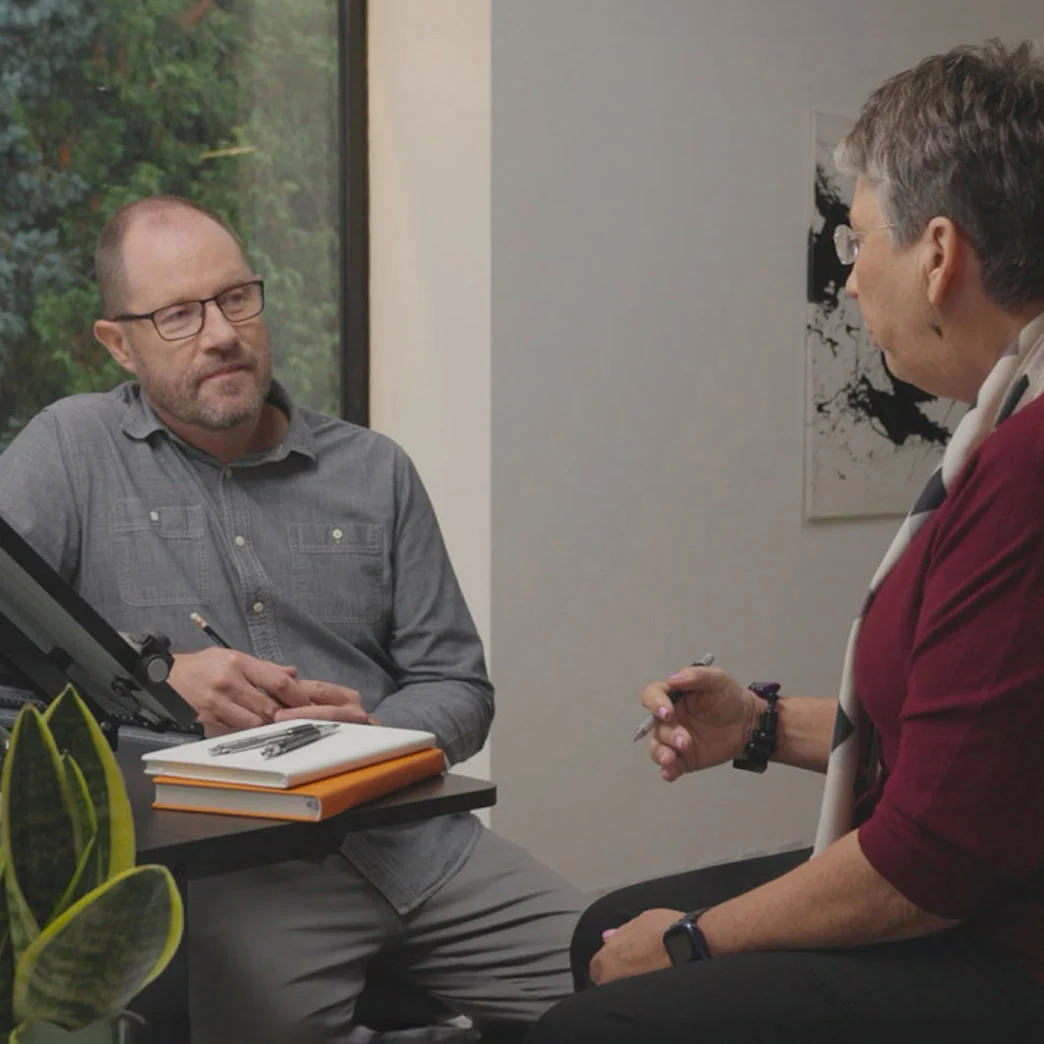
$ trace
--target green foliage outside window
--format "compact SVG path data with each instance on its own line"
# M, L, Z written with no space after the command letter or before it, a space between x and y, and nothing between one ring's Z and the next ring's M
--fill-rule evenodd
M216 209L240 232L266 285L266 315L272 335L276 372L302 404L337 414L339 381L338 52L336 0L8 0L0 5L0 449L43 406L66 394L110 388L126 378L90 333L99 308L93 277L93 249L99 230L115 210L134 199L161 192L182 195Z

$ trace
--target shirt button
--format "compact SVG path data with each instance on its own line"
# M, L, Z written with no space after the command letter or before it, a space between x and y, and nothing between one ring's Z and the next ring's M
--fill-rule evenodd
M252 609L255 614L259 615L263 613L265 608L264 604L259 601L253 604Z
M343 532L340 528L336 528L332 530L332 535L335 541L340 541L343 537Z
M245 538L241 535L237 535L234 540L237 547L241 547L245 546L246 542Z
M232 479L233 475L233 469L229 467L224 470L223 474L225 479Z
M160 518L159 513L154 510L149 513L150 520L154 522L158 522Z

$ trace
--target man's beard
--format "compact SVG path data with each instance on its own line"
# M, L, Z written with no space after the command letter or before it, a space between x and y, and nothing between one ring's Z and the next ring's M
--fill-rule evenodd
M247 364L249 367L239 379L252 378L255 384L252 395L245 401L238 397L228 400L203 398L200 394L208 375L185 377L173 384L154 373L150 366L143 365L139 356L137 376L146 396L152 405L181 423L204 430L218 432L232 429L260 415L270 389L271 381L271 356L269 351L263 350L258 357L251 360L244 359L239 352L211 367L211 373L229 365Z
M196 427L210 431L221 431L231 429L260 414L266 400L270 386L270 373L258 383L252 396L246 403L234 402L227 403L202 401L198 398L190 403L186 400L184 412L191 415L183 415L182 419Z

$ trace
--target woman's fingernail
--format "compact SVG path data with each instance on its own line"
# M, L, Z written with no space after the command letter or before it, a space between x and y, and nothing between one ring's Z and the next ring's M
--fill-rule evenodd
M602 932L602 936L603 940L605 940L612 936L618 929L608 929Z
M676 749L680 752L685 751L687 744L687 740L685 736L681 735L676 739L675 744Z
M665 719L668 714L668 707L662 706L657 709L656 714L661 720Z
M685 681L686 675L682 672L680 672L670 676L667 680L672 683L679 683Z

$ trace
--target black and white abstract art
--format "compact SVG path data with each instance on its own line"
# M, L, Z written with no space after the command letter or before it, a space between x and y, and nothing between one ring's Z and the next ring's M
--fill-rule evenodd
M806 344L807 398L805 469L805 508L808 519L905 515L937 463L964 408L950 401L937 399L890 375L877 349L865 333L857 304L843 290L850 269L840 265L832 239L836 225L846 224L854 184L838 172L833 160L834 149L854 123L849 117L813 112L813 175L811 224L808 242L808 278Z

